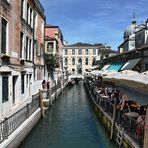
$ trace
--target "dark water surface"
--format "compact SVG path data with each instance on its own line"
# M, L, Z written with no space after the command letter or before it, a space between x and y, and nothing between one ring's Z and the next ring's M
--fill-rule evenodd
M90 102L88 96L84 87L83 82L79 82L79 84L74 86L70 88L66 88L62 94L58 97L58 99L54 105L48 112L45 119L41 119L30 134L22 144L19 148L115 148L115 145L109 141L109 138L105 130L99 122L93 109L93 107Z

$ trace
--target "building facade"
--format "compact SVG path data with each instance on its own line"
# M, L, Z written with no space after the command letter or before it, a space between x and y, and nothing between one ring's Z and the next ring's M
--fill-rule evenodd
M40 71L35 71L36 67L43 67L44 63L43 62L42 54L44 49L44 27L45 21L44 10L39 1L37 0L0 0L0 47L0 92L2 92L0 95L0 116L4 116L15 111L26 104L29 101L31 101L32 95L36 93L41 85L41 81L37 80L42 80L44 75L38 72ZM38 40L38 53L41 54L36 56L36 42ZM36 31L35 26L38 23L38 30ZM38 20L35 19L36 14L38 15ZM36 79L37 74L41 79ZM36 36L35 31L37 32L39 36ZM40 83L37 88L37 83ZM44 69L43 72L44 74Z
M55 56L56 56L57 60L59 66L55 69L55 79L60 79L58 78L62 77L63 63L63 35L61 29L60 30L59 26L51 25L46 25L45 28L45 53L52 54Z
M148 21L144 22L146 23L141 24L137 24L136 19L135 21L135 17L134 16L131 24L131 25L126 28L124 32L124 41L119 45L118 49L120 53L128 52L129 51L137 48L141 48L140 47L148 44L147 41L147 30L148 26L147 28L148 24L147 26L148 22L147 24Z
M98 60L102 55L101 53L101 56L99 51L104 49L104 45L102 44L95 44L79 43L75 43L77 44L69 45L65 46L63 50L63 60L64 70L69 72L70 73L83 73L91 68L94 63L95 65L96 60Z

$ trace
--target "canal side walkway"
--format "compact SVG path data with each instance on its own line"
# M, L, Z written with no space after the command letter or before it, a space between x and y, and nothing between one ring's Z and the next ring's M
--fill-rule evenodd
M67 85L68 84L68 80L67 78L63 80L63 83L59 82L49 90L39 91L41 92L33 96L32 97L32 102L28 104L15 113L9 117L5 118L1 123L0 121L0 148L5 148L5 147L9 148L13 148L18 147L23 140L29 133L36 124L41 117L41 116L45 117L45 111L47 108L48 107L52 106L54 102L55 102L57 97L63 90ZM43 106L45 105L46 107Z

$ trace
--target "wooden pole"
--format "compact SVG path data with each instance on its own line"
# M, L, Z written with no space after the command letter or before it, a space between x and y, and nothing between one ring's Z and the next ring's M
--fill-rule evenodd
M144 135L144 144L143 148L148 148L148 107L147 109L145 121Z
M112 140L113 136L114 127L115 123L116 113L116 102L117 100L115 98L114 105L113 115L111 129L110 140Z
M41 113L43 117L44 119L45 117L45 115L43 103L42 93L40 89L39 91L40 97L40 101Z

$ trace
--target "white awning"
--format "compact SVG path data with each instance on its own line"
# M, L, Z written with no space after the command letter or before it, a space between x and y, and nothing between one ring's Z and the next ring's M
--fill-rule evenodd
M99 70L92 70L94 71L90 72L92 75L96 75L96 76L101 74L103 72Z
M118 72L118 73L111 75L110 75L103 77L104 79L105 80L117 83L119 86L120 84L123 85L128 86L132 88L144 90L146 92L148 92L148 76L143 74L135 73L137 72L129 73L124 73Z
M109 64L105 65L101 70L103 71L107 70L107 68L111 65Z

